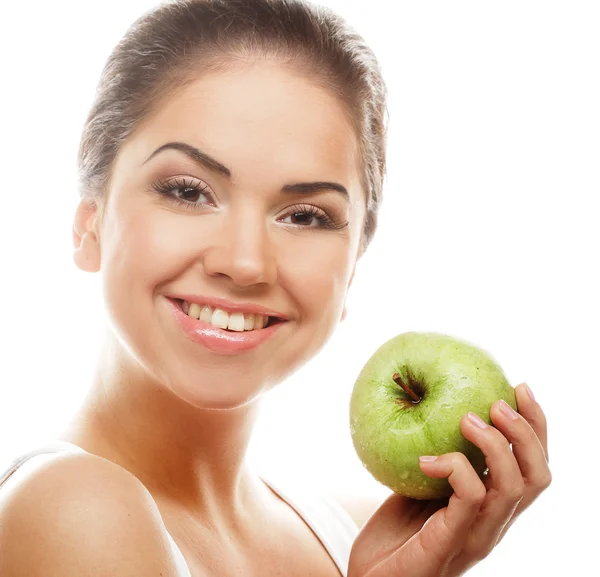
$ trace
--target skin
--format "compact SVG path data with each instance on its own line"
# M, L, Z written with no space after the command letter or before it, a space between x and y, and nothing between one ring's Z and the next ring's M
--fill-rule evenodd
M273 509L273 494L249 471L244 460L261 397L321 350L345 314L344 302L354 271L365 212L355 134L343 109L332 93L274 63L263 62L222 74L205 75L151 115L125 143L118 154L102 216L90 201L81 201L75 215L73 231L76 264L85 271L100 273L109 324L90 392L61 438L123 466L144 483L168 518L193 516L197 526L225 533L233 550L244 550L262 528L255 521ZM164 297L176 293L220 297L239 302L252 302L283 313L288 320L268 342L244 354L222 357L189 340L175 324ZM210 191L215 199L197 195L198 206L189 210L153 190L153 182L182 180ZM196 146L231 169L231 178L199 166L181 152L168 150L143 163L160 146L175 140ZM329 180L347 187L349 200L333 190L301 195L280 192L284 184ZM335 230L320 228L314 217L292 218L297 204L312 205L346 227Z
M126 468L147 487L181 547L189 533L172 530L193 517L196 543L221 541L219 550L236 557L265 555L253 547L273 518L283 517L285 509L274 507L275 497L247 467L244 460L261 397L321 350L345 314L345 297L353 279L364 215L364 198L360 188L356 139L343 108L328 91L274 63L264 61L251 66L202 77L146 119L119 151L101 220L94 204L83 200L76 210L73 231L76 264L83 270L100 273L109 325L89 394L61 437ZM368 520L355 541L350 560L349 577L415 576L424 577L459 575L489 552L513 521L549 484L545 419L539 405L529 399L523 387L517 387L518 419L510 422L494 404L491 415L495 428L480 429L465 416L461 422L462 433L484 451L491 474L483 483L461 454L447 454L421 467L428 476L447 477L456 492L448 502L414 502L392 494L382 505L359 503L357 510ZM163 296L177 291L257 303L284 313L290 319L269 342L247 353L223 358L187 340L172 321ZM201 206L189 211L153 191L152 182L180 179L207 186L215 199L200 198ZM181 153L169 150L142 164L157 147L169 141L183 141L198 147L231 169L232 179L198 166ZM349 190L349 203L334 191L292 196L279 192L284 184L324 180L341 183ZM348 226L337 230L319 229L309 218L294 226L294 204L312 204Z

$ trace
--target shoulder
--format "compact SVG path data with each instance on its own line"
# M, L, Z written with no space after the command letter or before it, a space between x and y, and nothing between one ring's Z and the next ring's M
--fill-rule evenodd
M109 461L88 453L59 453L45 459L33 459L29 467L27 461L9 480L0 493L0 574L13 577L41 574L58 575L66 577L85 574L91 577L110 574L115 576L139 574L176 576L170 556L168 538L158 509L150 494L140 481L126 470Z

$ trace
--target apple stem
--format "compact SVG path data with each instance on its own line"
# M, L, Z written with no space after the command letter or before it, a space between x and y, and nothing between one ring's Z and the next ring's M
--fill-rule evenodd
M394 382L400 386L411 398L415 402L421 401L421 398L410 388L408 384L406 384L399 373L394 373L393 378Z

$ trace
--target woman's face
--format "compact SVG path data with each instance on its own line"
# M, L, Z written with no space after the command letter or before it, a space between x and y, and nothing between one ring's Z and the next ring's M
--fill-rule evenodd
M343 109L333 94L275 64L261 63L241 69L201 77L148 118L122 147L114 166L97 247L103 282L103 290L111 325L124 349L147 375L197 407L230 408L246 403L286 378L323 347L340 320L356 260L364 214L364 197L361 191L357 140ZM249 315L231 317L207 308L199 320L193 318L205 302L215 298L232 302L261 305L287 319L274 327L245 332L212 327L212 322L252 325ZM153 155L158 148L174 141L195 148L224 166L230 174L175 148L166 148ZM327 182L343 186L347 193L325 186L320 190L281 190L289 184ZM221 302L225 314L233 310ZM194 300L199 307L187 310Z

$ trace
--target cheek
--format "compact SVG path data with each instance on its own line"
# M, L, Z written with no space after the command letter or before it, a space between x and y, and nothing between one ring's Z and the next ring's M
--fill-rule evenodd
M341 312L351 269L351 261L349 253L347 239L331 239L327 242L317 239L312 242L307 241L302 251L294 251L294 259L280 259L280 267L281 281L302 305L305 314L323 321L327 324L337 317Z
M133 288L133 284L153 287L172 276L184 267L192 251L193 239L189 238L188 229L181 217L165 211L141 207L137 210L133 207L119 207L120 212L112 217L113 226L111 230L106 265L115 282L120 283L123 288Z
M106 218L110 225L102 241L102 283L105 302L114 325L129 333L141 324L138 319L150 316L151 305L150 298L155 288L172 275L178 262L177 257L181 250L182 237L174 233L172 226L168 226L169 219L157 218L161 211L144 210L143 206L130 206L123 202Z

